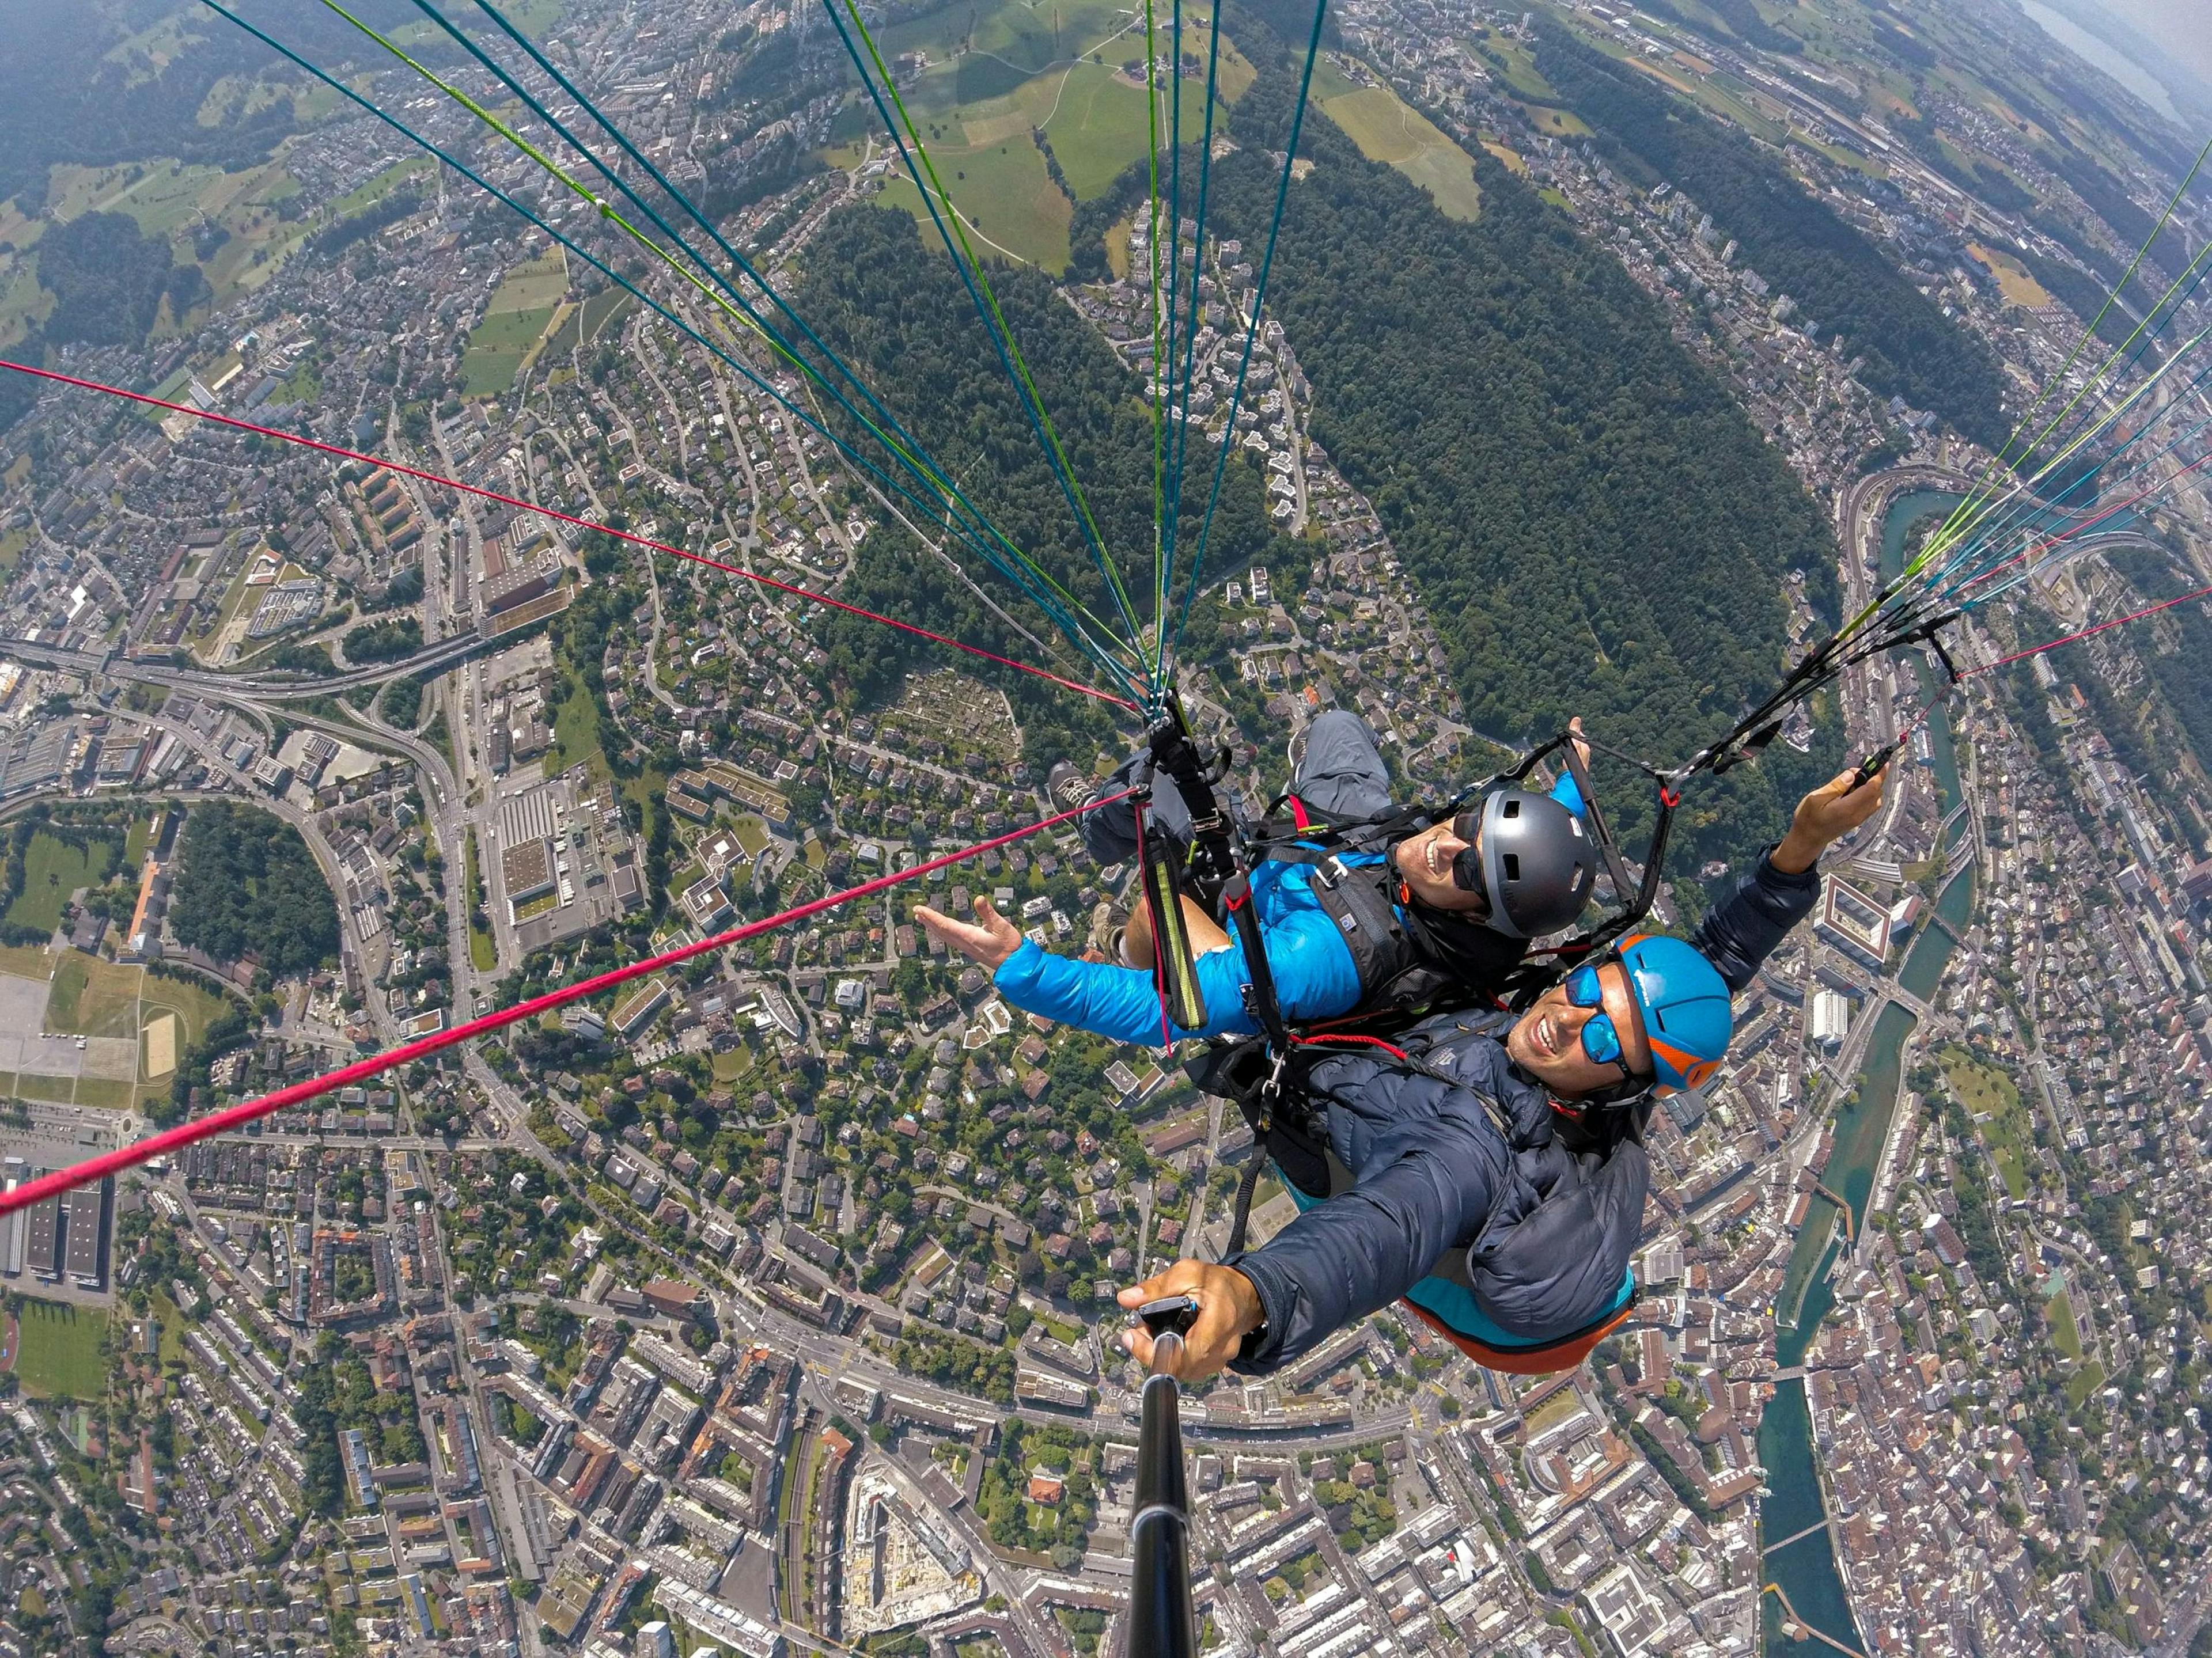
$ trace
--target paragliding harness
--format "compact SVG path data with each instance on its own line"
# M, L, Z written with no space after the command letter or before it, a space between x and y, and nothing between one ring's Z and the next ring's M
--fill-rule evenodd
M1364 1046L1384 1049L1407 1067L1439 1076L1389 1038L1431 1015L1468 1004L1464 984L1410 932L1393 896L1389 865L1348 865L1346 853L1383 848L1451 816L1493 788L1522 784L1544 759L1559 755L1573 778L1620 908L1589 930L1523 957L1504 977L1500 1005L1523 1007L1567 971L1611 945L1647 915L1656 896L1678 794L1669 777L1585 735L1583 740L1647 774L1657 786L1657 815L1640 878L1632 881L1573 738L1564 733L1533 750L1513 766L1438 805L1412 806L1362 820L1316 824L1291 793L1276 798L1259 825L1248 829L1234 822L1213 789L1229 770L1225 749L1208 762L1192 739L1178 703L1147 734L1155 768L1172 779L1191 816L1194 836L1187 853L1160 835L1140 836L1140 882L1158 950L1157 975L1165 1011L1184 1029L1199 1029L1207 1018L1180 901L1189 896L1237 938L1247 969L1244 1005L1260 1035L1212 1043L1185 1067L1195 1086L1235 1102L1255 1136L1237 1187L1226 1257L1243 1252L1258 1175L1272 1157L1309 1196L1327 1195L1329 1137L1327 1114L1308 1086L1312 1066L1330 1054ZM1358 1008L1328 1023L1293 1030L1282 1008L1254 904L1249 874L1266 860L1311 865L1313 894L1351 949L1364 993ZM1408 1302L1411 1310L1479 1363L1495 1370L1536 1375L1572 1366L1627 1315L1634 1303L1633 1286L1592 1326L1534 1345L1496 1346L1448 1326L1434 1312ZM1511 1127L1491 1104L1510 1144Z

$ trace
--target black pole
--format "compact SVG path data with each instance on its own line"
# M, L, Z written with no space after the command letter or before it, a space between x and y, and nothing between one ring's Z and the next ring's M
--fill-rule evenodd
M1157 1315L1150 1305L1139 1313L1155 1328L1152 1370L1144 1385L1132 1536L1133 1562L1127 1658L1193 1658L1197 1644L1189 1563L1189 1518L1184 1462L1180 1431L1178 1382L1169 1369L1181 1355L1182 1342L1176 1323L1187 1324L1196 1310L1195 1303Z

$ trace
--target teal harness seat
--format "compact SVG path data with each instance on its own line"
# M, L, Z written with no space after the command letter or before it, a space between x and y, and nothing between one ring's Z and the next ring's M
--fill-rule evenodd
M1542 1374L1572 1367L1626 1318L1638 1300L1638 1289L1632 1266L1625 1271L1619 1293L1593 1323L1555 1338L1534 1342L1507 1333L1483 1311L1469 1284L1446 1272L1423 1278L1407 1291L1403 1299L1428 1323L1482 1365L1510 1373ZM1301 1213L1328 1199L1305 1192L1286 1179L1285 1186ZM1446 1260L1457 1265L1464 1251L1454 1250Z

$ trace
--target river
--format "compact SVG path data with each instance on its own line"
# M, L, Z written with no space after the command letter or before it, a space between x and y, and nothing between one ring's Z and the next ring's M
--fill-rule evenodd
M1899 1095L1903 1048L1917 1020L1891 1002L1878 1014L1853 1096L1834 1114L1834 1141L1822 1181L1850 1205L1855 1225L1862 1227ZM1769 1493L1762 1503L1761 1546L1767 1548L1822 1524L1826 1515L1804 1382L1781 1382L1762 1418L1757 1446ZM1836 1211L1817 1197L1796 1242L1777 1303L1777 1363L1784 1370L1798 1365L1834 1301L1831 1274L1844 1242ZM1801 1619L1844 1647L1863 1652L1827 1530L1816 1528L1762 1561L1762 1582L1779 1585ZM1897 497L1885 520L1882 573L1886 578L1902 566L1904 544L1912 525L1956 503L1957 495L1921 490ZM1913 944L1898 978L1905 990L1924 1000L1935 991L1956 946L1949 934L1930 922ZM1940 708L1928 721L1930 757L1947 815L1963 796L1953 735ZM1761 1600L1766 1653L1796 1658L1832 1658L1835 1649L1816 1640L1785 1638L1779 1602L1769 1595ZM1936 914L1962 932L1973 909L1974 871L1970 865L1942 891Z

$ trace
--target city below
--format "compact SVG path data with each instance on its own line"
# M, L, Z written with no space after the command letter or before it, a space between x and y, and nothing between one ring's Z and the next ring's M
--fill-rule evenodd
M23 265L0 265L0 343L36 320L52 369L169 406L37 387L22 416L0 404L0 1190L643 957L685 947L988 840L1054 811L1046 768L1073 744L1094 774L1120 761L1103 719L1091 726L1012 675L912 639L891 647L818 601L894 609L911 580L933 629L1048 658L1014 587L840 448L861 422L736 326L704 285L647 278L646 261L422 82L373 63L358 82L542 217L537 228L318 88L263 165L58 163L41 201L0 203L0 255L42 245L95 200L180 249L238 239L212 301L161 300L160 327L58 344L61 313L9 310ZM1182 1257L1218 1260L1253 1132L1184 1078L1189 1050L1128 1047L1015 1009L912 909L967 914L978 896L1060 954L1101 958L1135 872L1091 859L1073 826L1020 838L210 1137L0 1218L0 1654L1121 1654L1127 1642L1141 1373L1115 1296ZM1825 859L1815 913L1737 996L1727 1063L1652 1114L1631 1315L1579 1369L1521 1377L1482 1369L1402 1305L1362 1320L1261 1377L1227 1374L1186 1390L1194 1606L1202 1650L1244 1657L2204 1653L2212 1615L2212 808L2201 607L2136 629L2096 625L2212 575L2203 438L2173 438L2139 510L2051 505L2015 535L2033 614L1976 608L1918 648L1854 665L1769 752L1797 760L1908 732L1877 815ZM1493 190L1541 192L1547 234L1599 250L1832 531L1833 570L1773 569L1788 652L1876 602L2000 461L1992 444L1872 383L1689 183L1652 184L1544 89L1538 29L1562 28L1750 131L1784 133L1795 178L1984 349L2011 393L2056 384L2109 398L2076 363L2086 319L1989 247L2033 245L2069 258L2015 194L1973 192L1812 59L1752 42L1749 1L1537 13L1456 0L1349 0L1332 11L1319 109L1401 110ZM1255 811L1282 787L1283 743L1323 710L1358 713L1413 793L1446 794L1510 759L1463 681L1454 601L1434 595L1395 481L1363 489L1322 366L1324 332L1261 292L1271 246L1121 205L1100 267L1027 301L1066 313L1139 391L1157 378L1154 301L1164 282L1191 295L1188 398L1175 433L1209 473L1224 444L1248 460L1234 511L1275 551L1201 579L1177 689L1195 725L1236 733L1243 802ZM848 81L747 77L838 54L780 0L521 5L566 70L669 179L767 180L716 214L727 243L781 292L857 205L924 212ZM1045 108L1053 82L1004 128L1080 228L1138 144L1096 185ZM1656 921L1686 931L1702 896L1744 872L1677 845ZM927 85L933 15L893 8L901 85ZM1133 61L1146 13L1070 9ZM1251 1206L1255 1244L1298 1212L1265 1173ZM2034 59L2057 55L2009 7L1972 8ZM388 471L197 414L293 434L407 467ZM2115 161L2140 210L2179 179ZM2212 323L2192 288L2171 307L2179 342ZM2209 412L2178 376L2142 407ZM2013 655L2062 631L2094 633L2063 653Z

